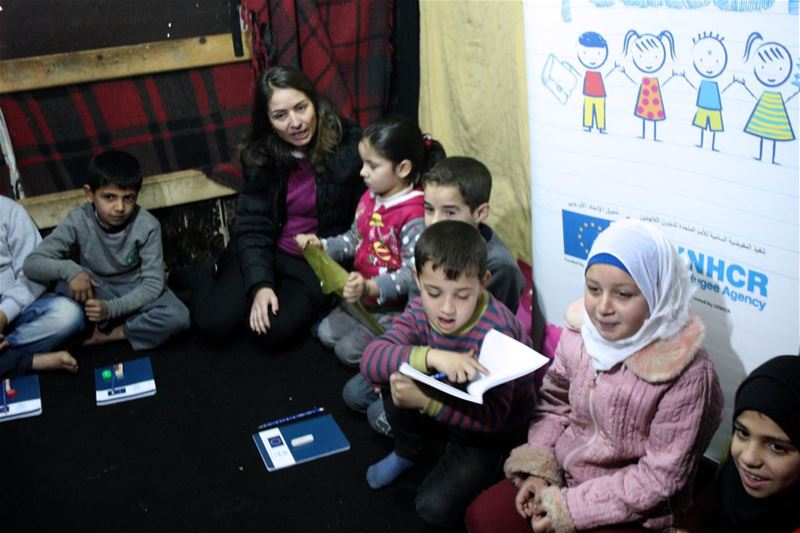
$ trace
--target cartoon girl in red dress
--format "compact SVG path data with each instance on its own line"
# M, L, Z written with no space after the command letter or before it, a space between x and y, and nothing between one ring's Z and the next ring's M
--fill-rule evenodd
M649 34L640 35L634 30L629 30L625 35L623 53L626 57L630 48L634 65L644 74L639 89L634 115L642 119L642 133L641 138L645 139L645 129L648 121L653 123L653 140L657 142L657 123L666 119L665 107L658 78L653 75L665 64L667 49L671 58L675 59L675 48L673 35L667 29L657 35ZM626 75L631 82L635 83L627 74Z

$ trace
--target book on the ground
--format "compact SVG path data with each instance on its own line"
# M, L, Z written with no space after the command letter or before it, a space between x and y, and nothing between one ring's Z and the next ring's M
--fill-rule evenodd
M1 384L2 388L2 402L0 405L0 422L27 417L37 416L42 413L42 407L38 375L28 375L19 377L3 379Z
M102 367L96 368L94 372L95 378L96 402L98 406L112 404L155 395L157 391L149 356Z
M466 386L466 391L415 369L406 363L401 364L399 371L404 374L431 387L466 401L483 404L483 396L486 391L496 386L518 378L536 370L548 363L549 359L526 345L493 329L486 334L482 343L478 361L491 372L487 375L481 374Z
M273 471L341 452L349 450L350 444L338 425L330 414L318 414L320 415L306 417L262 430L253 434L254 441L268 471Z

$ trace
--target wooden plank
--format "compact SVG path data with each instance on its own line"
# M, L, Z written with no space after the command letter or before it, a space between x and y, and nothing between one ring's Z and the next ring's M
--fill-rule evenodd
M235 190L217 183L207 177L201 170L185 170L176 172L146 177L139 195L138 202L142 207L151 210L228 196L236 194ZM51 228L57 225L71 209L85 202L85 196L82 188L73 190L21 199L19 203L24 206L39 229Z
M0 61L0 94L111 79L237 62L250 60L251 54L251 35L246 31L243 35L244 45L244 54L241 58L234 55L231 34L222 34L192 38L163 41L134 45Z
M229 33L232 19L238 19L238 13L232 13L231 6L239 1L223 0L25 0L7 0L2 3L0 18L0 59L13 59L118 46L126 46L157 41Z

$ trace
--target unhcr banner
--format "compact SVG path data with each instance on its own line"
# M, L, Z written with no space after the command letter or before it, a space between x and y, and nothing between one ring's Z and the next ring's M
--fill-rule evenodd
M730 411L736 386L747 373L774 354L797 354L800 346L798 231L798 144L800 75L798 71L798 5L796 1L693 0L552 0L525 3L526 53L528 74L534 277L545 319L561 325L565 306L582 295L582 276L592 240L614 220L633 217L661 225L685 259L697 289L693 307L707 326L706 347L715 362L726 396L726 418L709 452L717 457L730 433Z

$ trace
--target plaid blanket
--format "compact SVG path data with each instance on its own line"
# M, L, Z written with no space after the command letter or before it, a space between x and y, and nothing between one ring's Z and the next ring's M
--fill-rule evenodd
M392 0L330 0L323 2L316 0L242 0L242 17L254 34L253 67L256 73L272 65L292 65L304 69L319 92L326 96L343 114L357 121L362 127L383 115L386 109L390 86L391 62Z
M211 178L238 190L242 186L236 148L249 126L255 74L272 64L293 65L303 68L321 92L347 116L355 119L363 126L384 114L390 82L392 2L379 0L332 0L318 4L313 0L243 0L241 14L255 32L253 65L241 63L171 72L138 77L0 95L0 107L5 116L19 170L22 193L27 197L78 188L85 182L84 174L91 156L109 148L126 149L138 158L146 175L201 167ZM0 183L9 183L8 166L0 168ZM9 196L20 197L19 191L2 191Z
M21 177L20 182L26 197L76 188L85 184L85 173L90 157L106 149L114 148L128 150L139 159L145 176L190 168L201 168L221 182L236 187L241 180L239 170L231 164L237 145L249 126L252 88L251 71L246 63L235 64L33 91L13 93L0 96L0 107L4 113ZM3 182L8 183L8 168L3 166Z

